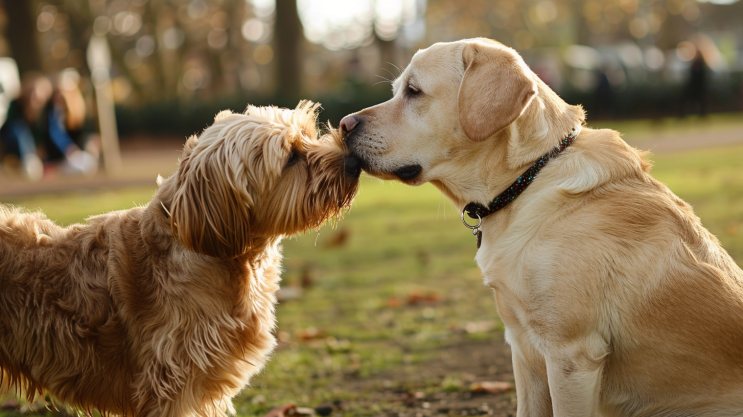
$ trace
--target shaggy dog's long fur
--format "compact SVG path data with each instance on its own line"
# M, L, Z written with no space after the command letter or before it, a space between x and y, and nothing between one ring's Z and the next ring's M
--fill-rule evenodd
M281 237L318 226L347 208L356 192L358 177L344 173L344 151L336 131L318 141L316 127L316 105L303 103L295 110L249 107L244 114L220 113L211 127L186 142L177 173L162 182L152 201L146 206L88 218L88 223L61 228L40 214L0 206L0 388L23 390L29 398L47 391L57 399L89 411L96 409L106 414L155 417L218 416L232 410L231 399L261 367L274 345L274 293L279 285Z
M484 38L437 44L418 52L393 86L394 98L343 119L349 150L360 158L369 173L384 178L398 178L412 185L432 182L461 210L471 201L485 205L510 186L529 166L560 143L570 133L579 133L573 144L548 163L523 193L505 208L482 219L482 245L475 256L488 286L492 288L512 351L519 417L670 416L743 416L743 272L695 216L691 207L650 176L650 164L643 153L627 145L615 131L583 128L584 114L580 107L568 105L528 68L516 51Z

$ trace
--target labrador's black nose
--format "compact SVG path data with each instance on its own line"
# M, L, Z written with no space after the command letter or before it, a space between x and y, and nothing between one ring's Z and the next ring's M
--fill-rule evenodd
M350 155L345 158L345 172L350 176L356 178L360 176L361 170L362 165L360 160L354 156Z

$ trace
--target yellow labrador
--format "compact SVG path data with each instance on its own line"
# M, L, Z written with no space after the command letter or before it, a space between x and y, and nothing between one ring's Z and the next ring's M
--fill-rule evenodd
M527 67L516 51L484 38L434 45L418 52L393 86L393 99L344 118L341 124L351 151L371 175L417 185L430 181L462 209L481 219L482 244L475 257L487 285L492 288L512 352L518 400L518 416L743 416L743 272L694 214L691 207L650 176L650 164L643 153L627 145L616 131L585 129L583 108L566 104Z

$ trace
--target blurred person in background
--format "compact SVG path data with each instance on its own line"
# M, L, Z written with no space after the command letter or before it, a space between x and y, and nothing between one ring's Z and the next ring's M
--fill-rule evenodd
M688 102L697 109L700 116L706 115L707 76L707 65L701 50L697 48L695 57L693 59L689 68L688 79L682 98L680 105L681 116L684 117L686 112Z
M100 143L100 137L95 133L91 133L86 127L86 104L82 93L79 87L80 75L75 69L68 69L60 72L59 80L52 96L52 104L55 109L60 112L60 117L64 122L64 128L71 140L81 149L90 154L97 160L100 155L101 144Z
M97 170L98 163L97 158L80 148L69 135L68 130L81 129L85 116L85 106L81 96L77 99L71 88L55 88L48 78L38 73L31 73L24 76L21 85L20 97L10 103L6 120L0 131L6 168L20 167L25 176L32 181L38 181L43 177L45 164L50 168L56 166L65 174L90 174Z
M609 68L605 65L601 65L596 71L597 82L594 92L594 102L595 111L594 115L598 118L614 118L616 111L615 95L610 81L608 75Z

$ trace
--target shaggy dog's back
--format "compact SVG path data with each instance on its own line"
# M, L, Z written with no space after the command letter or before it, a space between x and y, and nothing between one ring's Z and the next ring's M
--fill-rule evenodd
M8 386L20 383L30 395L41 392L43 386L57 388L62 400L77 398L86 403L88 399L104 400L103 408L112 408L106 399L131 397L128 384L133 379L127 372L131 355L126 350L127 333L115 306L124 300L115 300L110 290L107 266L110 256L115 256L110 250L111 238L100 225L107 219L99 218L89 226L75 225L65 229L56 225L40 213L23 213L16 209L0 207L0 294L0 347L0 366L5 371L3 385ZM138 209L122 216L113 215L111 219L120 223L122 229L136 225L144 210ZM128 405L118 403L114 408L127 410ZM107 381L105 385L90 381ZM145 249L140 239L139 249Z
M278 287L280 254L277 241L268 244L263 257L248 263L250 254L216 264L211 258L189 252L172 240L167 219L157 207L159 202L148 207L110 213L89 219L90 224L60 228L40 213L26 213L4 207L0 213L0 342L0 366L3 370L2 388L23 386L29 398L48 389L61 401L126 415L151 415L154 409L167 411L169 415L183 415L179 410L201 410L200 415L217 415L231 406L223 401L240 391L248 376L258 370L275 343L272 336L274 292Z

